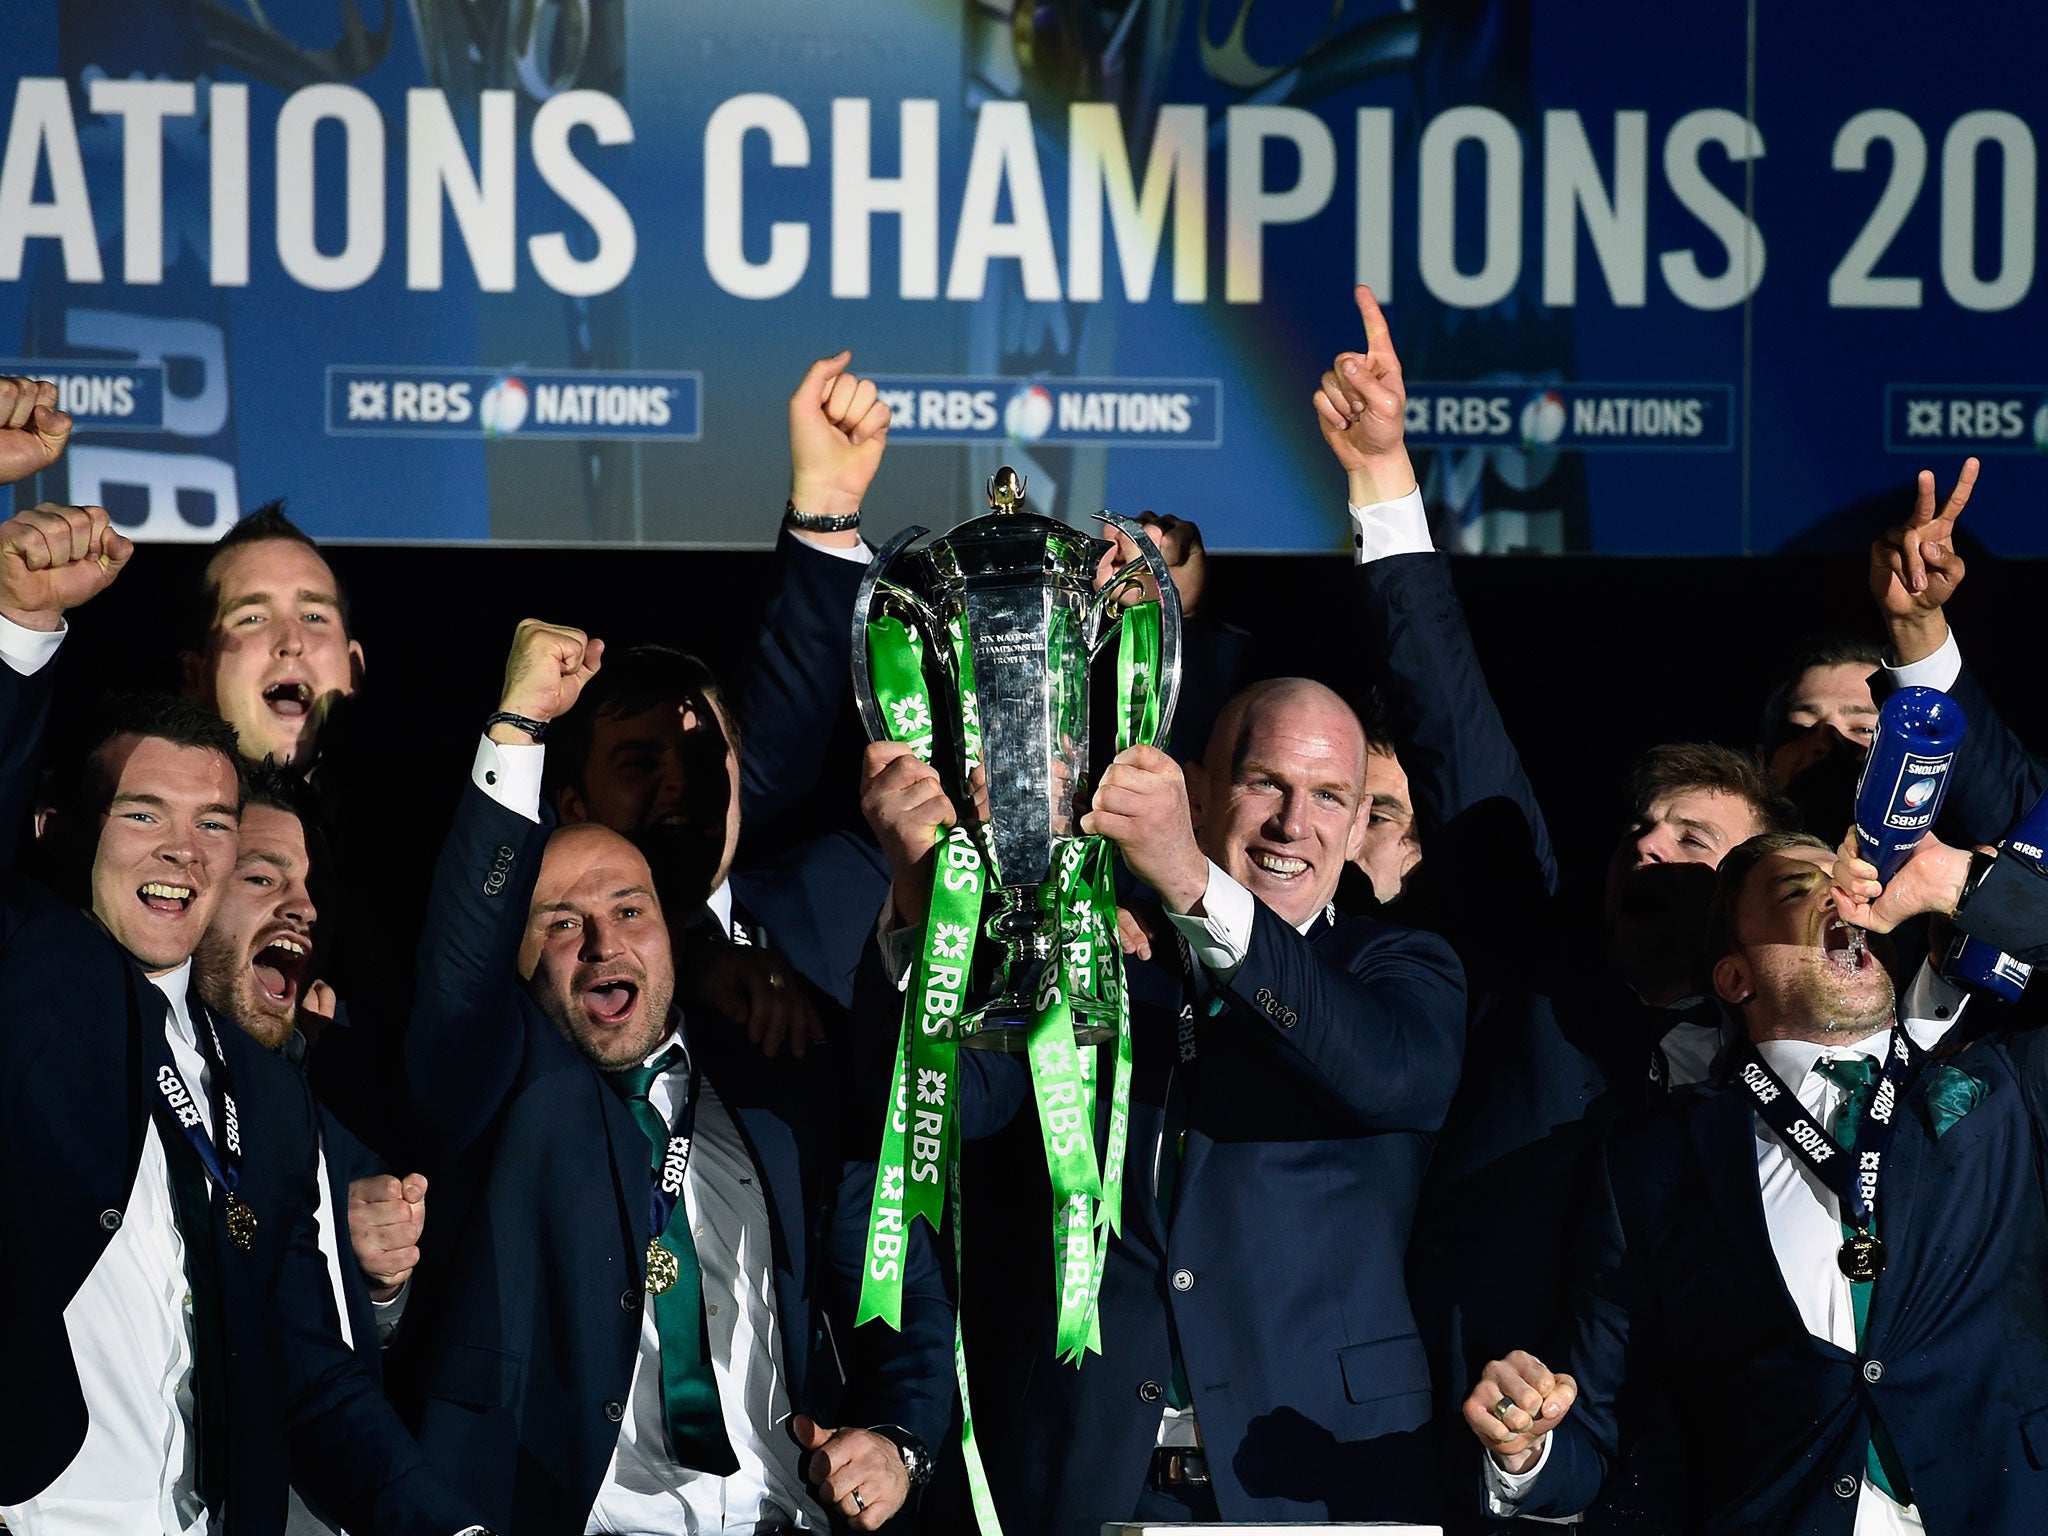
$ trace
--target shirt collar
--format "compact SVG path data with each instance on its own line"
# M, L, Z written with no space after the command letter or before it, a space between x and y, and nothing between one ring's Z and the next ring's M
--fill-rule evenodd
M681 1048L683 1055L676 1065L676 1069L687 1070L690 1064L690 1056L680 1008L671 1013L671 1027L643 1059L640 1064L644 1067L652 1067L672 1045Z
M728 938L732 936L733 909L733 895L729 881L724 881L709 894L705 904L718 921L721 932Z
M1882 1064L1890 1044L1890 1030L1881 1030L1857 1041L1834 1045L1802 1040L1779 1039L1761 1042L1756 1048L1766 1064L1779 1079L1795 1091L1823 1058L1841 1059L1858 1055L1868 1057Z

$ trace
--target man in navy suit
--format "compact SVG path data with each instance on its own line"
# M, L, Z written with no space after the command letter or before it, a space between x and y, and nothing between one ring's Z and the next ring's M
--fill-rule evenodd
M1745 1041L1717 1082L1679 1091L1655 1114L1615 1134L1604 1151L1567 1348L1555 1369L1521 1351L1489 1364L1463 1410L1486 1449L1487 1498L1496 1511L1563 1517L1590 1503L1631 1434L1666 1442L1681 1460L1684 1530L1858 1536L1961 1531L2010 1536L2039 1530L2042 1468L2048 1467L2048 1328L2040 1298L2048 1235L2041 1163L2048 1057L2042 1032L1988 1037L1945 1059L1927 1060L1951 1021L1911 1017L1869 951L1851 951L1830 883L1833 854L1815 839L1786 834L1749 841L1722 862L1709 929L1714 987L1742 1017Z
M242 789L232 730L184 700L146 700L121 708L43 825L58 862L70 861L92 893L90 916L15 872L14 839L32 784L66 613L108 586L133 552L102 510L40 506L0 524L0 1019L0 1080L12 1112L0 1119L0 1221L36 1243L33 1262L9 1264L0 1345L12 1378L0 1419L0 1515L14 1532L65 1531L89 1518L139 1528L195 1532L283 1528L289 1435L297 1477L352 1526L448 1536L471 1518L435 1481L373 1381L347 1351L315 1232L317 1117L295 1069L212 1015L191 983L191 956L235 863Z
M1083 828L1109 836L1165 909L1132 971L1133 1079L1122 1234L1112 1242L1099 1304L1103 1355L1075 1368L1054 1361L1050 1297L1018 1297L1038 1335L1037 1357L1015 1391L1011 1435L990 1450L997 1505L1010 1528L1077 1536L1117 1519L1336 1520L1426 1518L1436 1505L1428 1376L1401 1269L1424 1163L1457 1079L1465 1009L1459 967L1442 941L1366 919L1339 919L1328 904L1363 831L1366 744L1355 715L1325 687L1284 679L1243 692L1223 709L1204 760L1185 771L1153 747L1128 749L1106 770ZM897 742L870 746L863 802L895 869L893 947L924 920L935 828L955 818L936 773ZM1028 1092L1019 1058L964 1051L963 1133L985 1134L1017 1112Z
M822 1530L828 1505L858 1529L873 1529L903 1505L945 1427L950 1403L950 1309L928 1248L908 1288L903 1334L871 1362L850 1332L834 1333L834 1306L858 1272L874 1165L850 1161L835 1134L839 1093L817 1051L805 1062L763 1060L732 1022L679 1006L670 937L646 859L621 835L591 823L550 831L540 806L541 738L597 671L602 646L577 632L527 621L519 627L502 695L438 865L405 1056L437 1201L391 1372L436 1464L510 1532Z

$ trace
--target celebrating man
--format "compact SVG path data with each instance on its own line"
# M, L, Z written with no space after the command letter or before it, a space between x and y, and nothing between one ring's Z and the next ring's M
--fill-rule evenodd
M191 957L235 864L242 789L232 732L183 700L153 699L120 706L43 824L57 857L90 892L90 916L13 873L14 832L32 780L65 613L109 585L133 552L100 509L41 506L0 524L0 873L0 1074L12 1112L0 1120L0 1221L37 1239L33 1258L9 1265L9 1300L0 1317L13 1386L0 1413L0 1516L12 1532L64 1532L86 1525L193 1533L219 1529L231 1508L236 1530L282 1529L290 1435L294 1474L353 1527L448 1534L467 1524L344 1343L314 1228L316 1119L305 1085L289 1066L215 1018L193 989Z
M1077 1536L1108 1519L1326 1520L1428 1518L1435 1505L1427 1373L1403 1283L1403 1260L1424 1162L1457 1078L1464 1003L1456 962L1438 939L1334 913L1329 902L1365 828L1366 740L1355 716L1329 689L1298 679L1259 684L1225 706L1202 762L1185 771L1151 746L1121 752L1098 786L1083 829L1108 836L1165 907L1149 945L1155 961L1131 966L1133 1079L1121 1234L1111 1243L1099 1301L1103 1355L1075 1370L1054 1361L1051 1316L1042 1319L1011 1442L995 1450L998 1508L1012 1528ZM895 872L895 917L922 924L933 862L933 829L956 819L936 772L896 742L870 746L864 802ZM983 1134L1020 1108L1027 1084L1018 1058L963 1051L963 1133Z
M1721 863L1708 945L1717 993L1740 1012L1745 1033L1721 1081L1674 1095L1663 1112L1617 1134L1604 1153L1570 1341L1556 1369L1521 1351L1490 1363L1464 1405L1464 1418L1487 1449L1488 1500L1496 1513L1566 1516L1590 1503L1629 1438L1662 1440L1683 1460L1682 1529L1837 1536L1965 1531L2014 1536L2039 1529L2040 1397L2048 1353L2040 1325L2039 1280L2048 1238L2039 1155L2044 1118L2041 1033L1985 1039L1944 1060L1926 1057L1953 1022L1895 1005L1891 980L1869 951L1850 947L1829 883L1833 854L1814 838L1754 838Z
M922 1250L896 1351L865 1370L851 1334L835 1337L833 1303L858 1267L874 1167L847 1161L835 1138L835 1105L821 1060L765 1062L731 1023L681 1009L670 935L646 858L621 835L591 823L550 832L541 817L539 737L597 673L602 647L578 632L528 621L518 627L502 693L441 859L419 962L420 1001L405 1045L412 1097L430 1147L437 1202L394 1368L428 1453L507 1530L671 1533L823 1530L829 1505L858 1530L882 1524L925 1476L948 1413L950 1311L929 1250ZM842 1361L856 1366L844 1388L829 1378Z

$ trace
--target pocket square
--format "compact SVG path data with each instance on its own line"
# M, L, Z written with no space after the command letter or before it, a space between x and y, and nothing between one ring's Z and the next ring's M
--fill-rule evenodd
M1988 1090L1982 1081L1950 1065L1942 1064L1933 1069L1927 1085L1924 1098L1932 1129L1937 1139L1945 1135L1960 1119L1980 1103Z

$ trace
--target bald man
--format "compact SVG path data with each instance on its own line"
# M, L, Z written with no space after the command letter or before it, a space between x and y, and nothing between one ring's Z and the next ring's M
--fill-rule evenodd
M1111 1243L1101 1296L1102 1353L1076 1370L1055 1362L1049 1293L1013 1431L991 1449L999 1510L1008 1528L1078 1536L1114 1519L1302 1522L1430 1519L1435 1509L1428 1373L1403 1281L1404 1254L1425 1162L1457 1081L1465 1015L1462 976L1440 939L1333 911L1337 880L1363 840L1367 812L1365 735L1352 711L1326 687L1296 679L1259 684L1226 704L1202 761L1183 769L1152 747L1126 750L1104 774L1082 827L1113 839L1133 872L1158 894L1145 957L1131 962L1134 1072L1121 1234ZM870 747L864 802L893 866L896 915L910 933L922 920L933 824L953 817L932 771L891 743ZM984 1135L1027 1100L1018 1059L963 1051L965 1130Z
M429 1456L502 1532L762 1533L876 1528L908 1501L949 1421L952 1316L929 1248L913 1252L901 1333L854 1340L843 1277L858 1275L874 1167L847 1159L822 1047L804 1061L766 1061L732 1022L682 1008L670 937L646 858L623 836L592 823L549 832L540 804L542 737L600 666L602 642L530 619L519 626L502 693L436 874L405 1061L436 1198L390 1376Z

